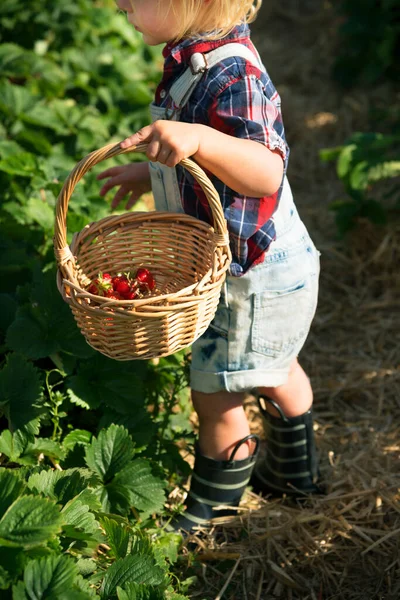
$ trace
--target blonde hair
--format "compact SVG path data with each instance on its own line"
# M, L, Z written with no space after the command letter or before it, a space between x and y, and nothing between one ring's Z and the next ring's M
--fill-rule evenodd
M225 36L237 25L243 22L250 23L256 18L257 13L261 6L262 0L211 0L207 3L197 0L160 0L160 3L169 2L171 10L175 13L182 25L176 37L175 41L184 37L198 34L211 39L219 39Z

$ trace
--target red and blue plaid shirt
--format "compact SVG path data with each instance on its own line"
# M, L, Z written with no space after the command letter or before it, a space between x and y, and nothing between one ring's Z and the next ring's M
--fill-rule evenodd
M279 151L284 161L284 169L286 173L289 150L285 137L280 106L280 98L267 73L239 56L222 60L205 73L181 111L179 120L188 123L200 123L236 137L260 142L270 149ZM243 275L252 265L261 262L275 234L273 215L278 205L282 187L273 195L260 198L255 198L241 195L228 187L211 173L207 173L219 193L228 227L232 254L231 274L237 276ZM167 44L162 52L165 60L162 79L156 91L155 104L164 108L172 108L169 93L170 87L189 65L190 56L195 52L206 53L227 43L238 42L256 52L251 40L248 26L244 24L236 27L229 35L220 40L206 40L197 38L185 39L175 44ZM184 169L178 165L177 172L184 212L205 221L211 222L210 208L204 193L193 177Z

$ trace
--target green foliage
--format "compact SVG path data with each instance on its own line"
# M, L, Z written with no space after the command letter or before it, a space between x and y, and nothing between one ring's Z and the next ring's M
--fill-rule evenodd
M348 88L356 84L372 84L386 76L397 80L400 74L398 57L400 50L400 25L399 20L400 0L342 0L337 7L342 19L340 30L340 43L333 71L335 79Z
M41 544L51 539L52 536L60 531L62 520L57 506L51 501L39 497L21 496L10 506L0 520L0 544L4 546L20 546L27 548Z
M363 217L379 225L386 223L388 209L400 210L400 202L398 180L400 173L400 135L388 135L376 133L354 133L343 146L337 148L321 150L320 155L323 162L336 161L337 174L343 184L348 197L341 200L337 200L331 204L331 209L335 211L338 231L342 235L356 224L358 218ZM382 183L386 183L388 187L383 197L381 190Z
M160 532L156 547L144 529L140 529L134 512L130 514L125 505L120 509L116 501L111 508L114 512L104 511L102 500L107 486L115 484L115 489L124 488L131 494L130 506L138 509L161 508L165 483L151 472L149 462L144 459L134 459L132 453L133 443L125 429L119 426L112 426L99 437L100 443L94 438L87 449L89 469L76 468L63 471L47 469L31 472L26 482L14 471L3 469L0 474L0 589L7 589L12 586L15 597L44 598L51 597L64 598L65 589L74 589L74 595L65 598L92 598L97 588L102 598L115 598L118 588L131 595L130 585L136 583L135 594L158 594L161 599L170 585L167 562L160 556L166 556L162 548L166 545ZM101 561L93 559L100 544L110 549ZM131 459L125 466L119 460L120 453L127 445ZM176 549L180 539L169 537L167 545L174 544ZM106 476L109 482L105 485L98 475Z
M175 444L176 438L191 434L187 393L188 366L185 352L156 362L135 361L119 363L95 352L80 334L71 312L57 290L53 244L56 198L67 175L84 155L108 143L119 141L149 122L149 106L160 74L161 48L148 48L112 1L70 0L1 0L0 13L0 277L0 590L12 600L88 600L92 597L185 600L173 589L170 570L178 555L179 537L164 533L159 524L164 515L167 483L188 470ZM88 172L73 193L67 215L67 239L86 225L110 214L109 198L100 198L96 172ZM103 168L142 158L133 154L112 160Z

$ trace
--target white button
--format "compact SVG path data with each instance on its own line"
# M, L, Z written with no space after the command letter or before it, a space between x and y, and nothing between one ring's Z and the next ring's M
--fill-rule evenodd
M160 96L161 98L165 98L166 94L165 88L164 90L163 88L160 92Z

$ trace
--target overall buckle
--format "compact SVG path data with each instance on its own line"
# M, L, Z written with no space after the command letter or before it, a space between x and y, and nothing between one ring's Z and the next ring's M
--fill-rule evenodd
M202 53L194 53L190 58L190 68L192 75L196 75L205 72L208 68L208 64L206 58L206 56Z

